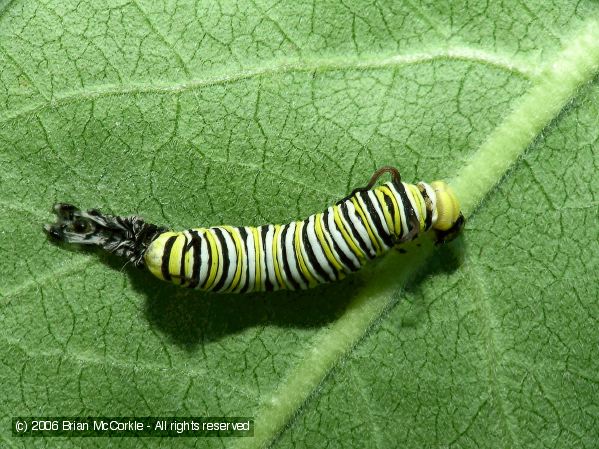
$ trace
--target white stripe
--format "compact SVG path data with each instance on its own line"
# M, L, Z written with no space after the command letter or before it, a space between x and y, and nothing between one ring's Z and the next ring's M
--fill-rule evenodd
M420 223L421 218L421 214L419 213L420 207L419 209L417 201L414 197L411 190L406 183L402 183L406 192L406 193L414 211L419 223Z
M310 243L315 256L318 262L325 271L330 275L332 279L336 279L334 268L331 265L327 258L321 245L315 230L315 215L311 215L308 220L308 227L307 232L309 243ZM323 234L325 234L326 239L326 233L323 228Z
M208 244L207 240L204 236L205 230L197 229L200 240L200 266L198 284L198 288L206 281L208 276L210 267L208 263Z
M256 265L255 251L253 234L250 228L246 227L245 228L247 235L246 241L248 250L247 258L249 274L247 281L249 284L247 291L249 292L254 291L255 279L255 263Z
M355 266L360 267L361 265L360 261L347 244L341 232L337 228L334 219L333 205L332 207L329 207L328 222L329 234L331 238L335 241L341 250L348 258L354 262ZM334 247L331 243L330 247L332 252L337 253ZM339 261L339 263L345 266L339 256L335 258ZM351 267L346 267L349 272ZM324 232L326 236L326 230L323 228ZM324 220L324 214L323 216L323 222Z
M436 195L433 188L428 184L424 182L420 182L421 185L423 185L431 202L432 206L431 205L432 210L431 227L434 227L437 221L438 217L436 204L437 203L436 196Z
M207 229L212 235L213 239L216 244L218 255L218 262L219 260L216 276L210 288L211 291L219 282L223 275L223 250L222 246L218 237L212 228Z
M225 240L225 244L224 248L221 246L223 254L223 259L221 263L224 270L224 255L226 254L229 260L229 265L227 268L227 272L223 274L225 280L222 286L218 291L224 291L230 287L232 282L235 275L235 270L237 267L237 254L235 250L235 243L229 234L227 230L220 227L217 227L222 233ZM214 232L214 236L218 242L218 237L216 236L216 232Z
M228 272L227 270L225 282L219 291L224 291L228 289L232 284L237 266L237 256L235 243L227 230L221 227L217 227L222 233L224 237L226 244L225 243L226 248L224 248L228 257L229 261Z
M273 286L273 290L279 290L279 285L275 274L274 267L274 262L273 253L272 251L273 247L274 225L268 225L268 230L266 234L265 247L265 257L268 274L268 278Z
M387 185L395 197L399 207L399 211L401 224L401 238L405 237L409 232L406 219L405 210L405 206L403 202L402 198L392 182L388 182Z
M382 248L384 250L389 248L384 242L379 234L378 229L375 224L372 215L362 197L365 194L372 193L372 190L367 192L361 192L356 195L356 198L361 206L371 230L375 238ZM375 208L375 214L376 212L376 202L372 204Z
M265 256L265 252L263 247L262 238L260 231L260 228L257 228L257 233L258 243L260 262L260 286L258 291L266 291L265 285L266 273Z
M240 238L242 242L244 249L243 248L244 254L242 281L240 286L240 290L244 288L248 283L248 278L251 271L249 267L250 267L251 260L249 256L248 242L248 238L247 236L248 234L246 226L241 228L237 228L239 229ZM244 228L246 237L243 238L240 230ZM250 290L245 290L248 291Z
M375 193L372 191L367 191L368 195L371 201L372 202L381 222L384 230L389 236L393 235L389 229L383 212L380 205L379 200ZM383 241L383 246L388 247Z
M307 254L303 240L303 236L302 236L305 226L306 228L309 224L309 219L302 222L302 228L299 235L300 241L300 249L302 257L307 268L312 275L319 283L323 283L327 282L319 273L312 264ZM308 236L309 241L309 229L305 229Z
M307 286L300 274L295 258L294 243L294 235L296 224L295 222L291 222L288 226L288 232L286 233L285 242L287 258L288 263L292 276L299 284L301 288L307 288Z
M294 286L290 282L287 275L284 267L285 265L283 255L283 247L285 244L285 236L289 225L285 224L280 226L280 231L278 235L277 244L277 258L280 272L283 283L286 289L295 290Z
M373 259L376 255L376 251L370 239L366 228L358 214L351 200L347 200L345 203L348 209L348 215L356 230L362 239L365 243L370 252L369 257ZM346 225L347 230L351 238L352 231L345 218L343 213L340 214L342 220ZM355 241L357 247L361 249L361 247L357 241Z
M237 287L232 291L238 292L242 289L245 284L246 275L247 257L246 250L244 244L245 243L242 237L241 238L240 228L234 227L230 232L235 234L240 242L240 249L241 253L237 257L241 257L241 273L239 281Z
M230 262L228 279L223 288L229 288L234 280L237 269L237 262L238 256L235 242L232 237L228 230L220 228L224 234L227 245L229 249L229 262Z

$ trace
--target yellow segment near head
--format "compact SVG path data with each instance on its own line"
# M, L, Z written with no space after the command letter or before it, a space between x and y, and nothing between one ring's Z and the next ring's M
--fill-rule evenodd
M433 226L436 229L443 231L450 230L460 215L460 206L456 196L452 189L444 181L435 181L430 184L436 195L437 219Z
M165 245L168 239L178 235L178 233L172 232L164 232L157 237L149 246L144 256L145 263L152 274L160 279L164 280L162 272L162 264Z

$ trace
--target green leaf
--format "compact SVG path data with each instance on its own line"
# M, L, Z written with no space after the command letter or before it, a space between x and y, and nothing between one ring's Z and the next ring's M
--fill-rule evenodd
M0 221L0 342L0 445L10 447L257 447L594 447L599 437L598 217L599 11L594 2L373 2L153 2L11 1L0 3ZM120 214L138 214L153 222L179 228L226 223L254 225L298 219L318 211L362 184L381 165L396 165L406 180L451 179L469 218L462 239L438 250L425 241L406 255L392 254L345 281L304 292L241 296L201 294L168 285L111 257L50 244L41 231L53 203L63 201ZM256 417L254 439L19 439L11 436L11 416L140 416L173 415Z

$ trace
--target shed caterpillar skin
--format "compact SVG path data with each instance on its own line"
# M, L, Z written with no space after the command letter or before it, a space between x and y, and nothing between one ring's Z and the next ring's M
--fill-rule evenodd
M50 238L69 243L98 246L128 260L138 267L145 267L158 278L186 287L215 292L243 293L288 289L293 290L310 288L319 284L336 281L357 270L368 261L415 238L423 232L433 231L439 244L456 238L465 221L456 196L445 182L408 184L402 182L397 168L383 167L376 171L366 187L355 189L352 193L321 213L314 214L302 221L294 221L287 224L252 227L219 226L174 232L162 227L147 223L137 216L123 217L103 214L94 209L84 212L69 204L60 203L53 206L57 216L57 223L43 226ZM391 181L375 187L376 180L385 173L391 173Z

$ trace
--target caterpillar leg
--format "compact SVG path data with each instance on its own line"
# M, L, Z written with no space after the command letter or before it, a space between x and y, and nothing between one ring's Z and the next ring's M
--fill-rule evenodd
M125 257L139 267L144 265L143 256L145 250L152 240L167 229L143 222L141 218L134 216L128 217L114 216L103 214L97 210L93 209L86 211L82 211L72 204L58 203L53 207L57 217L56 223L43 225L45 232L54 240L68 243L98 246L109 252Z
M436 236L436 240L435 244L440 245L451 241L455 239L459 234L465 223L465 219L462 213L460 213L457 219L450 229L446 230L440 230L436 229L435 232Z
M397 244L405 243L415 239L419 235L420 229L420 224L418 219L414 213L409 218L411 227L410 231L403 237L397 241Z

